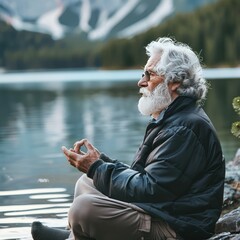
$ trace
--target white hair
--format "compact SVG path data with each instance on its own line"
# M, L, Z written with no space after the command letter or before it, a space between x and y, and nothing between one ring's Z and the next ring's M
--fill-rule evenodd
M180 95L193 97L198 100L202 100L206 98L208 87L206 80L202 76L202 67L199 60L197 56L188 45L181 43L175 41L170 38L164 37L150 43L146 47L146 52L149 57L159 54L161 56L159 61L156 65L154 69L155 72L160 75L163 75L167 84L172 82L175 83L180 83L180 85L176 91Z

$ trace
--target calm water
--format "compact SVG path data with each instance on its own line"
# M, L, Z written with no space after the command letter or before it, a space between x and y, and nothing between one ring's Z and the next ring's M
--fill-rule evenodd
M88 84L64 81L64 84L43 83L33 84L20 84L0 85L0 107L1 111L0 128L0 239L30 239L30 225L32 221L39 219L49 226L65 227L67 223L67 212L72 199L74 184L81 173L69 166L60 149L62 145L69 147L76 141L82 138L87 138L100 150L117 159L130 163L138 146L141 141L148 119L140 115L137 109L138 96L138 90L134 83L125 81L117 84L100 85L95 88L95 83ZM230 134L231 123L240 119L232 108L232 99L240 94L240 79L222 80L211 80L211 88L205 105L205 109L212 120L218 132L227 161L232 159L237 149L240 145L239 141Z

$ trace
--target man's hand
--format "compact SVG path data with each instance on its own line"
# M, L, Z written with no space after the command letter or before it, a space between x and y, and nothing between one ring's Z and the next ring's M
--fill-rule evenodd
M77 141L74 145L74 149L68 149L64 146L63 145L62 150L68 160L71 165L75 167L79 170L85 173L87 172L89 168L95 161L99 159L100 153L87 139L81 139L83 140ZM86 154L85 152L81 151L81 147L84 146L85 146L87 150Z

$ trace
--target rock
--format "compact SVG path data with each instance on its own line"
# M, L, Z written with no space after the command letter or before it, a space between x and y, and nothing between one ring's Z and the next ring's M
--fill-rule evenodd
M238 207L238 208L224 215L220 218L216 224L215 231L217 233L228 232L232 233L236 233L240 232L240 207Z
M228 162L226 165L226 173L224 191L224 200L223 209L229 208L232 205L239 205L240 203L240 149L238 149L238 150L233 161Z
M222 216L218 221L215 228L216 235L215 235L208 240L240 240L240 207L238 207L238 208Z
M226 165L226 174L224 190L224 199L223 210L222 215L216 224L215 231L216 234L208 240L240 240L240 150L239 148L233 161L228 162Z
M228 232L223 232L223 233L216 235L209 239L207 240L239 240L240 238L240 234L232 234Z

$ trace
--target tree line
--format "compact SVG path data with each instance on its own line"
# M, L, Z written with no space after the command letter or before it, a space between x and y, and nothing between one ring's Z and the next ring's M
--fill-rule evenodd
M209 67L224 66L237 66L240 62L240 31L239 18L240 0L221 0L213 4L208 5L188 14L179 14L160 25L151 29L143 34L139 35L128 40L124 39L117 40L113 40L104 46L101 53L102 53L103 66L115 68L116 67L120 67L124 68L142 65L146 62L146 56L144 48L149 42L163 36L173 37L178 41L185 43L191 46L194 51L203 59L203 63Z
M96 43L94 55L91 46L94 43L89 43L80 36L70 36L55 42L50 36L46 34L23 31L17 31L10 26L3 22L0 22L0 67L7 69L21 70L22 69L44 69L67 68L82 68L92 66L99 66L97 51L97 45Z
M178 41L189 44L203 59L203 63L208 67L225 66L237 66L240 62L240 28L238 20L240 5L240 0L220 0L213 4L205 6L191 13L179 14L170 18L160 25L130 39L114 39L106 41L90 42L82 35L70 35L61 40L53 41L49 35L24 31L16 31L10 26L3 22L0 22L0 67L8 69L35 69L80 68L98 67L111 69L132 68L138 68L143 66L146 61L146 56L144 48L149 42L160 37L166 36L173 37Z

